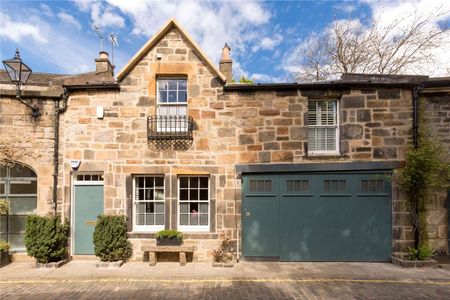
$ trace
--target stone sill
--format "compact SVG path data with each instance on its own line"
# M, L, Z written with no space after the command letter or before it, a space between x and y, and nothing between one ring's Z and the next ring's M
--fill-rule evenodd
M432 259L424 261L418 260L415 261L411 260L407 260L393 256L392 258L391 256L391 262L395 265L402 266L400 267L407 268L419 268L423 267L436 268L438 267L438 262Z
M65 264L69 261L69 259L65 259L57 262L45 263L37 263L36 261L36 268L39 269L54 269L59 268Z
M117 269L121 267L124 264L124 260L119 260L121 261L111 262L103 262L101 261L96 264L96 268L103 269Z
M306 160L340 160L349 159L350 157L346 154L338 154L334 155L326 154L323 155L319 154L309 154L302 157Z

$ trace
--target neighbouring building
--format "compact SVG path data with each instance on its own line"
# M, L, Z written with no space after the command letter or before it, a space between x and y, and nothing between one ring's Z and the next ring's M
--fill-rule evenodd
M145 260L147 247L155 243L154 233L161 229L178 229L184 233L186 243L195 245L194 261L210 260L212 251L221 239L229 237L238 256L247 259L275 258L284 261L388 261L393 254L404 254L413 243L413 234L405 194L398 186L399 169L404 165L405 153L413 141L413 101L426 100L425 121L450 151L450 78L438 78L360 74L344 74L340 80L311 83L232 84L232 61L228 44L223 49L218 69L175 20L171 20L136 53L116 77L106 52L101 52L94 72L75 75L33 73L23 92L23 101L37 106L42 116L32 118L30 109L15 99L15 91L4 71L0 71L0 139L17 149L12 159L19 164L0 168L0 197L11 200L11 214L2 217L0 238L9 240L18 259L24 250L23 235L26 215L36 213L43 215L57 213L71 221L70 254L76 256L93 255L92 234L97 214L101 213L127 215L129 238L133 246L133 260ZM430 240L435 251L448 252L448 209L446 192L435 194L427 221Z

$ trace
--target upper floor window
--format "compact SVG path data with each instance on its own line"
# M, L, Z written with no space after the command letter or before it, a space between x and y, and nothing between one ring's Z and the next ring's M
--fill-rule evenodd
M308 102L308 152L311 154L334 154L338 153L339 135L338 104L336 100L313 100Z
M185 116L187 113L187 78L160 78L157 82L157 88L158 92L157 97L158 101L157 114L160 116L170 116L168 115Z

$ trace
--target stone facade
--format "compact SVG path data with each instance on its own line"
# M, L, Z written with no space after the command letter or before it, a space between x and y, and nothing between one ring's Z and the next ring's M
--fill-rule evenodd
M193 261L206 261L211 259L212 249L217 248L219 240L228 235L235 243L240 239L241 201L241 180L235 169L237 164L270 164L335 163L379 161L403 162L412 137L412 98L411 87L366 84L363 88L359 85L295 86L288 88L254 88L243 90L224 83L218 73L204 62L198 50L180 30L174 27L158 40L154 46L139 57L139 61L119 79L120 89L104 87L74 89L70 91L67 110L60 117L60 165L58 177L58 208L63 217L70 219L72 212L72 183L74 174L69 160L81 160L78 172L101 172L104 176L104 213L126 215L132 219L132 176L144 174L165 175L165 228L177 229L177 178L181 175L207 175L210 179L210 218L209 232L185 232L185 244L194 246ZM52 211L51 203L54 111L53 100L41 100L43 115L38 121L33 121L22 105L0 93L1 135L19 134L23 132L35 141L32 152L39 154L39 159L25 161L38 172L39 184L38 212L43 215ZM157 77L187 77L188 95L188 115L194 118L193 145L187 150L159 150L147 140L147 117L156 114ZM339 103L340 135L339 154L331 156L313 156L307 154L307 123L308 101L312 99L336 99ZM393 172L393 253L404 253L413 243L412 228L405 195L398 186L398 171ZM129 236L133 246L133 260L143 260L149 247L155 244L153 232L136 232L129 221ZM438 114L432 118L436 129L447 143L448 116L441 113L442 108L448 109L448 99L432 109ZM434 230L441 241L444 228L441 221ZM97 107L103 107L105 112L103 119L96 116ZM439 210L438 220L443 220L445 213ZM435 246L443 250L440 240Z

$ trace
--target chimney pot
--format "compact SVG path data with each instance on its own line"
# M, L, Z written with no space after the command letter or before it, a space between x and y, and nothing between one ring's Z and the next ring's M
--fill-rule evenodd
M232 82L232 61L230 53L231 52L231 48L226 42L224 46L222 49L221 58L219 64L219 69L225 76L227 80L227 84Z

